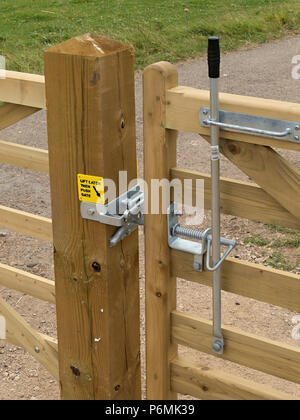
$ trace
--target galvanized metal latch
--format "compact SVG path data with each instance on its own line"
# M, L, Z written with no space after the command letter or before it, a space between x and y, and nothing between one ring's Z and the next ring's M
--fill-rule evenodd
M81 212L82 218L95 221L109 225L119 227L118 231L115 234L110 240L110 248L116 245L126 237L130 235L140 225L144 225L144 194L141 190L139 185L136 186L127 191L106 205L97 204L85 202L81 202Z
M269 118L252 115L226 111L219 111L219 121L216 121L210 117L210 108L200 108L199 117L200 124L204 127L215 126L226 131L232 131L271 138L279 139L290 142L296 143L300 143L300 122L294 122Z
M210 228L202 232L197 230L185 228L180 226L178 219L181 214L177 211L176 204L172 202L168 212L168 241L170 248L189 253L194 255L194 270L201 272L204 270L204 266L209 271L213 272L219 269L228 256L237 245L236 241L220 237L221 246L227 246L227 250L218 262L212 267L210 262L212 239L212 229ZM196 242L180 238L180 236L191 239L200 241L202 242Z

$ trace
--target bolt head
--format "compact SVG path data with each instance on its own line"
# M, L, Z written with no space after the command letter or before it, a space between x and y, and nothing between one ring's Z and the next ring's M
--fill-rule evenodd
M220 341L215 341L213 344L213 348L214 352L219 353L222 351L223 347L223 343Z
M95 214L95 209L91 208L89 210L88 208L88 213L91 217L92 216Z
M39 352L40 354L40 350L39 347L35 347L34 351L38 354Z
M295 130L300 130L300 125L296 125L298 126L295 126Z
M297 140L297 142L300 138L297 134L295 137L294 135L295 140Z

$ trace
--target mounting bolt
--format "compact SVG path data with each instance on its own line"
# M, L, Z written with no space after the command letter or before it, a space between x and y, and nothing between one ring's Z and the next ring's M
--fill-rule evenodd
M208 110L203 110L203 114L206 115L208 115Z
M95 214L95 209L91 208L88 209L88 213L91 217L92 216Z
M214 342L213 345L213 351L217 353L220 353L223 349L223 343L220 341L218 340Z
M300 126L298 124L296 127L295 125L295 130L300 130Z
M37 354L41 352L40 351L39 347L35 347L34 350Z
M295 135L294 137L296 141L297 139L297 142L300 138L298 135Z

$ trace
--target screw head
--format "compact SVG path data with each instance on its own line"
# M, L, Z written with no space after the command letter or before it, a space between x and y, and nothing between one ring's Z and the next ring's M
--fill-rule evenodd
M295 130L300 130L300 126L298 124L296 127L295 125Z
M295 137L294 135L295 140L297 140L297 142L300 138L297 134Z
M34 351L38 354L39 352L40 354L40 350L39 347L35 347Z
M91 208L88 209L88 213L91 217L92 216L95 214L95 209Z
M208 115L208 110L203 110L203 114L206 115Z

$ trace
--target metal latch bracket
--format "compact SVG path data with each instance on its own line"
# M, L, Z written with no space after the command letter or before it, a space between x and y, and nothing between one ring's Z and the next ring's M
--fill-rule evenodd
M108 225L119 227L118 231L115 234L110 240L110 246L113 247L127 236L131 234L140 225L144 225L144 194L141 190L139 184L125 192L109 203L105 205L95 203L81 202L81 214L82 218L99 222Z
M227 111L219 111L219 120L218 122L210 118L210 108L201 107L199 114L199 121L201 126L204 127L216 126L225 131L232 131L265 137L272 138L295 143L300 143L300 122L295 122L264 117Z

